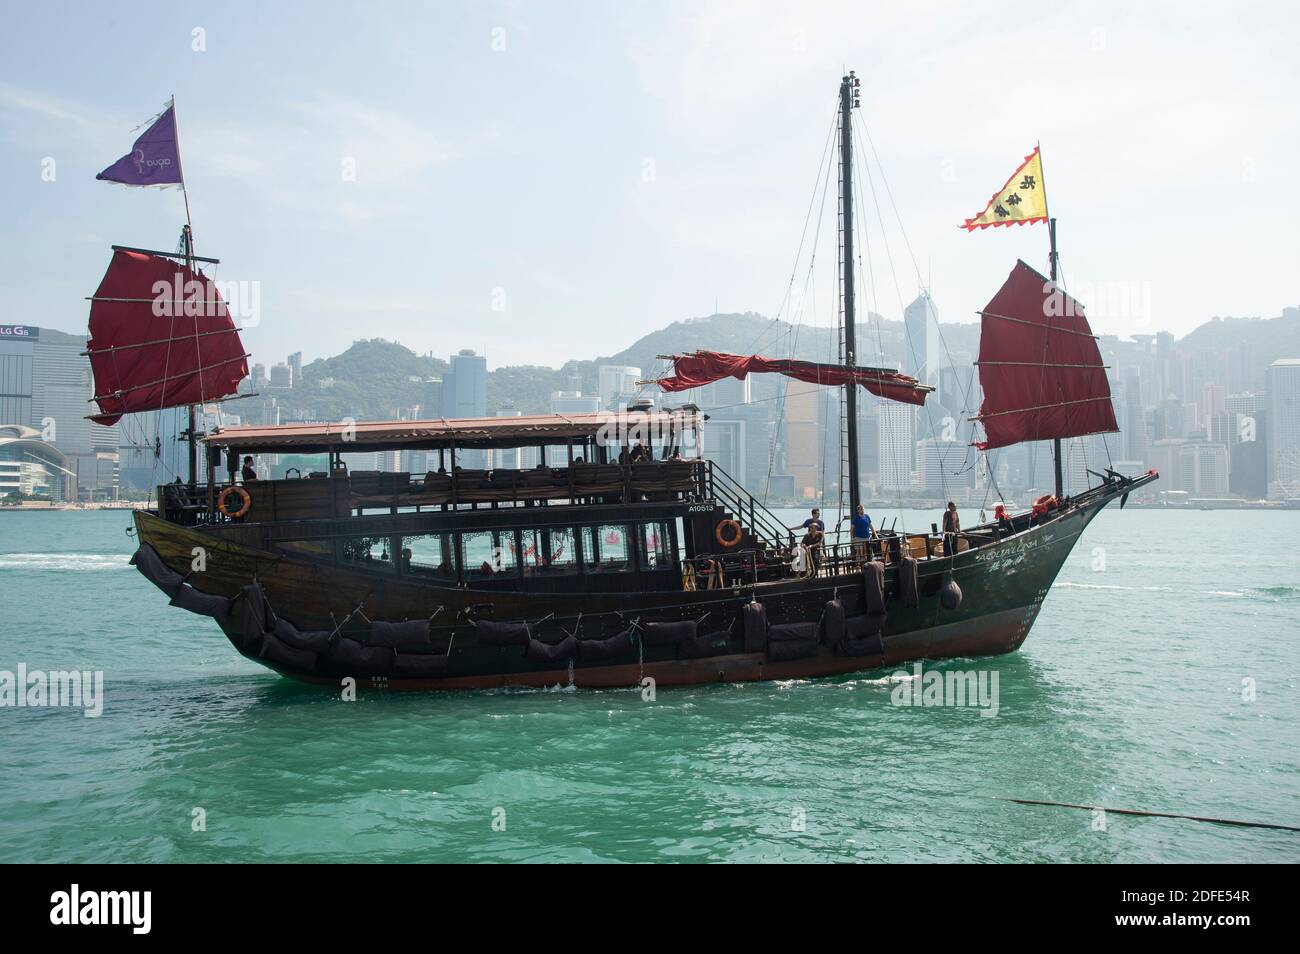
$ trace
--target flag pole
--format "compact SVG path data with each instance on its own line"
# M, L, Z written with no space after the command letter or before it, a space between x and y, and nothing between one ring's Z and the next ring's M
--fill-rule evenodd
M184 173L178 114L173 93L171 103L176 139L176 152L186 216L186 222L184 238L186 268L192 276L195 268L194 259L195 251L190 207ZM188 444L187 448L189 483L191 489L197 485L198 468L197 453L197 418L195 405L190 403L187 407L187 426ZM202 372L199 373L200 389L202 385Z
M1055 287L1058 279L1058 256L1056 234L1056 219L1050 216L1050 208L1045 181L1045 171L1041 149L1041 142L1036 142L1036 150L1038 154L1045 213L1047 219L1049 238L1049 277ZM1053 438L1054 491L1056 497L1059 501L1063 495L1062 443L1060 438Z
M187 188L184 175L178 114L175 103L174 93L171 98L171 105L176 133L176 146L178 169L179 169L187 223L190 231L190 252L193 253L192 222Z

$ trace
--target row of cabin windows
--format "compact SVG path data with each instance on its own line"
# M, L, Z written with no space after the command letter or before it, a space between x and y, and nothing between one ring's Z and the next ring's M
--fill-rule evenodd
M389 571L400 565L403 575L447 582L456 582L458 564L466 581L479 581L500 576L525 577L583 573L602 574L672 568L673 552L670 523L658 521L638 524L607 524L515 530L441 531L398 536L348 537L338 540L338 556L342 563ZM324 556L328 554L328 541L288 541L280 546L293 552Z

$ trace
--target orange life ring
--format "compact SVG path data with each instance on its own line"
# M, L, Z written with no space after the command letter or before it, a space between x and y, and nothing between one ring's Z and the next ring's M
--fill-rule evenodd
M242 487L232 485L223 490L217 501L217 508L228 517L235 518L243 517L249 510L251 506L251 495ZM228 499L232 494L239 496L242 500L242 504L238 510L232 512L227 506Z
M727 550L739 545L743 538L743 529L737 520L731 519L725 519L718 524L715 530L715 537L718 544ZM729 529L733 532L734 536L724 536L724 530Z

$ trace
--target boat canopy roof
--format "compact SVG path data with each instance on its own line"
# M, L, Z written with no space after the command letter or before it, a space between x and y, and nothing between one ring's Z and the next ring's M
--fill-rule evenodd
M305 453L378 451L403 449L498 448L579 443L592 439L610 446L677 443L686 432L698 429L703 417L693 404L682 408L478 418L364 422L299 423L269 426L238 426L219 429L203 438L206 444L252 452Z

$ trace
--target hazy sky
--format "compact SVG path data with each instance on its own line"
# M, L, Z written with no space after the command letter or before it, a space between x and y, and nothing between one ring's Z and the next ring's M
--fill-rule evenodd
M1300 17L1294 4L1174 4L672 3L611 3L23 5L0 36L0 292L4 321L84 331L86 302L107 265L109 243L172 248L184 216L180 192L130 189L94 181L94 174L128 151L135 128L175 93L198 250L224 260L218 277L260 283L261 321L244 335L257 360L271 363L298 349L309 359L341 350L357 337L384 336L444 356L464 347L487 350L490 364L546 363L619 351L646 331L713 310L775 312L786 290L844 67L862 76L862 110L912 247L945 321L972 320L1019 256L1045 269L1046 229L1039 225L969 235L955 227L977 211L1039 140L1067 278L1104 333L1169 329L1181 335L1214 314L1273 316L1300 302L1300 75L1295 46ZM917 276L883 191L887 232L869 215L878 310L892 318L917 289ZM806 319L827 324L831 304L829 272ZM831 202L818 260L834 267Z

